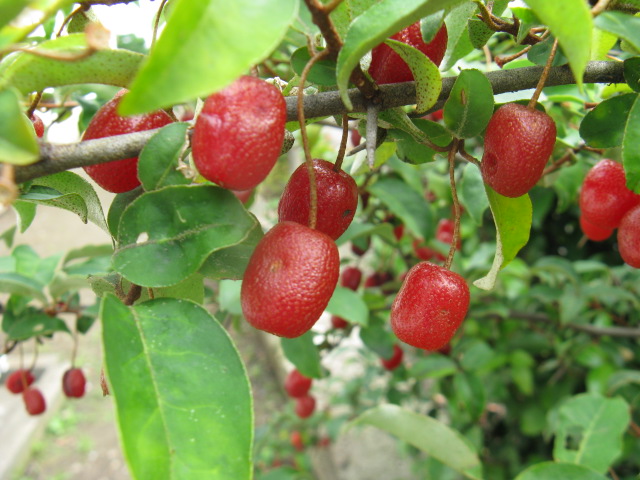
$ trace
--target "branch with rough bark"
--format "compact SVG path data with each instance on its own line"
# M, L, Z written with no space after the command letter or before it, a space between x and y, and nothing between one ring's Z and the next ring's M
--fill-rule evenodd
M40 161L32 165L15 168L15 181L20 183L40 177L74 168L102 163L137 156L150 138L155 134L156 130L147 131L93 140L72 144L58 145L46 143L41 144ZM304 97L305 118L314 118L332 116L355 112L366 112L367 100L358 89L350 89L349 95L353 103L353 110L349 113L343 104L337 91L325 92ZM494 71L486 74L492 86L494 94L498 94L535 88L544 67L527 67L518 69ZM415 86L414 81L396 84L380 85L381 109L415 104L416 100ZM585 83L625 83L622 62L603 62L590 62L587 68L583 79ZM568 66L560 66L551 69L546 85L551 86L574 84L575 80ZM439 100L430 111L440 109L448 97L455 81L456 77L443 78L443 87ZM293 121L297 119L296 107L297 97L286 97L287 109L287 121Z

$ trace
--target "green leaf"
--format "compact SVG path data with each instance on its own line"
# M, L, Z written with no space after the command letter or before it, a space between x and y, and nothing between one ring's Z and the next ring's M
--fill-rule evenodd
M218 299L220 310L237 315L242 315L241 298L241 290L242 282L234 280L221 280L219 283L219 294Z
M379 2L381 0L343 0L332 12L330 16L341 38L344 38L352 21L360 15L374 4Z
M377 316L372 316L368 325L361 328L360 333L360 338L367 347L381 357L386 358L390 358L393 353L393 345L398 342L396 336L385 328L386 322Z
M588 3L583 0L566 0L562 2L556 2L545 0L526 0L526 2L541 21L548 26L552 34L558 41L559 45L567 57L577 85L581 88L583 74L590 57L591 38L593 27L593 22ZM571 12L571 21L567 21L567 12Z
M455 362L446 356L438 354L431 354L426 357L419 358L412 364L408 368L408 376L417 380L422 380L428 378L440 378L453 375L457 372L457 367Z
M115 195L109 208L107 216L107 221L112 237L117 238L119 225L121 217L127 207L144 192L141 186L140 186L133 190Z
M640 51L640 18L617 11L606 11L597 16L594 22L596 27L613 34L624 40L634 48Z
M0 292L23 296L32 297L38 300L44 304L48 303L47 299L43 292L43 285L37 281L24 275L12 272L7 272L3 273L0 273Z
M607 386L607 395L611 395L615 394L618 390L630 384L635 384L640 385L640 371L634 370L621 370L616 372L608 379Z
M32 122L24 115L19 96L14 89L8 89L6 90L0 90L0 163L6 163L16 165L27 165L36 162L39 158L39 148Z
M185 143L187 139L186 132L189 125L185 123L174 123L164 127L150 139L141 152L138 162L138 175L143 187L147 191L155 190L168 185L185 184L192 183L177 169L179 160Z
M30 2L30 0L0 0L0 27L4 27L6 25L20 13Z
M565 463L543 462L531 466L518 475L514 480L607 480L608 477L599 474L588 468L578 465Z
M364 55L386 39L411 24L428 15L463 2L465 0L382 0L369 8L353 21L344 40L344 44L338 56L337 67L337 83L343 103L350 111L352 104L347 94L347 90L351 73Z
M479 135L485 128L493 114L494 108L493 90L489 81L483 73L474 69L470 69L461 71L454 84L451 93L444 106L444 120L447 127L457 138L469 138Z
M481 225L484 213L489 206L489 202L480 170L477 166L468 163L463 170L463 175L459 188L460 200L465 209L477 225Z
M260 224L256 222L255 226L251 229L243 241L236 245L218 250L211 254L205 261L199 270L205 277L213 279L228 279L237 280L242 279L250 258L257 245L264 235Z
M12 206L15 210L17 214L17 224L19 228L20 233L24 233L31 224L35 217L36 213L37 205L32 203L19 200L16 200Z
M66 171L52 175L41 177L33 181L33 186L45 187L59 193L57 196L54 192L52 197L40 200L34 199L29 200L28 196L23 196L22 199L30 201L34 203L58 207L68 210L78 215L84 223L91 222L109 234L109 230L107 225L99 198L92 185L87 181L75 173Z
M189 301L165 298L148 301L129 308L109 294L102 301L100 315L102 323L106 373L116 405L118 425L125 455L133 478L176 479L250 479L252 468L253 415L250 388L245 368L233 343L225 330L205 309Z
M603 474L607 471L610 466L622 453L623 447L622 438L629 424L630 419L629 406L622 398L606 398L596 394L580 394L571 398L560 407L554 427L556 432L556 436L554 444L554 458L559 461L583 465ZM574 443L570 443L570 438L574 438Z
M637 193L640 193L640 150L638 147L640 144L640 96L636 95L635 99L632 105L626 122L622 144L622 156L626 179L627 188Z
M130 281L139 285L151 287L163 287L177 284L196 272L211 253L220 249L238 244L245 240L257 221L246 210L232 193L222 188L206 185L194 186L172 186L144 194L136 199L122 214L118 230L118 245L113 258L113 268Z
M424 239L432 238L434 225L433 224L431 211L429 206L424 197L413 190L406 187L406 184L401 180L395 178L385 177L368 187L368 191L388 206L392 213L402 220L405 225L409 229L416 235Z
M537 65L546 65L552 49L555 38L549 36L548 38L532 46L527 55L528 60ZM556 53L552 62L552 66L560 66L566 64L568 60L563 53L561 49L557 49Z
M393 232L393 226L388 223L370 224L372 223L361 223L356 220L354 220L350 225L345 233L339 237L336 243L339 246L358 238L367 237L376 235L390 242L394 242L395 238Z
M39 336L51 335L57 332L63 332L70 333L69 329L64 321L56 317L51 317L43 313L37 312L29 312L19 317L7 330L7 336L12 340L20 341Z
M317 348L313 342L313 337L314 333L311 330L301 336L293 339L281 338L281 345L285 356L297 369L301 373L305 376L311 378L322 378L322 371L320 361L320 356Z
M620 146L623 142L625 130L630 112L632 107L637 100L639 94L633 93L629 93L612 97L603 101L585 116L582 121L579 130L580 135L588 145L594 148L608 148Z
M446 71L453 67L457 60L465 56L473 50L473 45L470 38L468 25L470 19L476 11L477 7L475 3L468 1L452 9L445 18L445 23L447 27L448 39L447 44L446 53L441 64L442 70Z
M486 402L486 394L484 386L479 376L469 372L461 372L453 377L453 381L457 399L475 422L481 416L484 411Z
M336 79L336 62L325 58L314 63L307 76L307 81L320 86L331 86L335 85ZM307 47L301 47L294 52L291 57L291 67L298 76L301 76L304 68L311 58Z
M74 3L73 0L32 0L28 2L29 4L29 14L23 17L17 24L11 23L0 30L0 50L12 43L21 42L31 33L40 26L43 25L45 35L49 36L54 25L54 18L59 9L65 9L69 7ZM12 12L14 12L18 5L22 5L25 0L2 0L2 3L7 3L12 4L7 12L9 18L1 17L3 20L8 21L13 19Z
M22 52L13 57L10 62L6 60L0 65L0 89L10 85L14 87L24 94L43 90L48 87L53 87L89 83L103 84L123 87L127 87L138 69L140 63L144 57L140 54L125 50L99 50L87 57L74 61L67 61L51 59ZM75 55L79 55L85 52L86 48L85 34L73 34L46 41L39 44L37 48Z
M442 81L438 67L424 54L419 50L407 44L389 38L385 43L395 51L404 61L409 67L415 80L416 96L416 112L425 112L435 104L439 97L442 87Z
M496 227L496 252L491 269L486 276L473 282L475 286L484 290L491 290L495 284L498 272L512 261L522 247L528 243L532 221L532 205L528 194L515 198L503 197L486 185L487 195Z
M366 411L348 425L350 427L361 425L371 425L393 435L417 448L468 478L474 479L482 477L480 460L461 434L434 418L418 414L394 405L389 404L375 407Z
M178 0L172 7L172 13L164 30L131 86L131 92L123 100L120 107L122 114L136 114L143 113L210 94L223 88L269 55L279 44L297 13L299 2L295 0L237 0L233 1L211 0L194 2L190 0Z
M640 57L633 57L625 60L624 63L624 76L627 83L635 92L640 92Z
M369 313L367 306L360 295L350 289L338 286L335 290L326 308L331 314L341 317L352 323L364 326L368 325Z

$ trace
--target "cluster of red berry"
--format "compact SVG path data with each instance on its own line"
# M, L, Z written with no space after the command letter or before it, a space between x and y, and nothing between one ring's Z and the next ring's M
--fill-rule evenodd
M46 409L46 401L40 389L32 386L35 381L35 377L29 369L18 369L9 375L5 383L7 389L12 393L22 395L26 411L31 415L38 415L43 413ZM85 377L81 369L77 368L71 368L64 372L62 380L62 389L65 395L70 398L79 398L84 396L86 383Z
M285 381L284 387L289 397L295 400L295 412L297 416L303 419L311 416L315 410L316 406L316 398L309 394L312 384L312 379L302 375L297 369L293 369L288 375Z

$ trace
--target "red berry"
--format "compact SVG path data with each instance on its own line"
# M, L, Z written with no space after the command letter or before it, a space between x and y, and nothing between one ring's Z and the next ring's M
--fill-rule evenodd
M545 166L554 148L556 136L556 126L551 117L545 113L520 104L510 103L499 108L492 116L487 126L484 142L484 153L481 165L481 170L484 182L501 195L513 198L522 196L532 189L541 177Z
M77 368L71 368L64 373L62 381L62 388L65 395L71 398L79 398L84 396L86 381L85 377L81 369Z
M339 257L338 250L333 240L321 232L293 222L281 222L271 229L258 244L251 257L244 275L241 291L241 300L243 313L248 322L257 328L282 337L295 338L307 332L320 317L327 305L337 284L339 275Z
M441 219L438 223L435 236L436 240L450 245L452 243L454 235L455 224L454 220L450 219ZM459 237L456 245L456 249L460 251L461 245L461 241Z
M319 159L314 159L313 163L317 188L317 218L316 229L330 236L335 240L347 229L354 217L358 201L358 193L357 186L353 178L342 170L335 171L332 163ZM293 221L305 225L309 225L310 203L310 191L308 171L306 164L302 164L295 170L285 188L278 207L279 221Z
M586 175L581 188L579 202L582 216L590 223L603 229L614 229L619 226L623 216L632 208L640 203L640 195L636 194L627 188L625 173L622 165L610 159L602 159Z
M295 411L296 415L301 418L307 418L312 415L315 410L316 405L316 401L314 397L307 395L302 397L296 398Z
M383 43L373 49L369 71L370 75L375 79L378 84L385 84L412 81L414 78L409 67L392 48ZM446 26L442 26L431 42L425 43L422 37L420 22L416 22L390 37L390 38L407 44L421 51L437 65L441 63L446 50L448 38Z
M580 226L582 231L587 238L593 241L603 241L609 238L613 233L613 229L603 228L593 224L586 220L582 214L579 219Z
M42 118L34 113L30 118L30 119L33 124L35 132L38 138L43 138L45 129L44 124Z
M30 371L26 369L19 369L10 374L7 378L5 385L9 391L15 394L21 393L36 380Z
M400 241L402 238L404 234L404 225L402 224L398 224L400 225L395 226L393 232L395 237L397 241Z
M427 350L437 350L445 346L451 339L465 318L469 305L470 298L469 289L465 281L461 276L442 267L428 262L423 262L414 266L409 272L400 290L391 307L391 328L400 340L415 347Z
M164 111L160 110L147 114L123 117L118 114L116 110L126 90L121 90L114 98L101 107L91 120L83 136L83 140L89 140L159 128L173 122L172 118ZM138 157L125 159L84 167L84 169L93 180L104 189L113 193L120 193L130 191L141 184L137 176L137 169Z
M446 257L439 252L427 246L417 239L415 239L412 244L415 255L420 259L424 261L429 261L434 258L439 261L444 261Z
M248 189L250 190L246 190L240 191L232 190L232 193L244 204L246 204L249 200L251 197L252 192L253 194L253 189Z
M288 395L293 398L302 397L306 395L311 387L312 383L312 379L302 375L297 369L293 369L288 375L285 381L284 387Z
M387 359L383 358L380 359L381 364L385 369L390 371L394 370L400 366L402 362L403 358L403 350L399 346L394 344L393 349L393 353L391 357Z
M362 272L359 268L355 267L346 267L343 271L341 275L340 282L341 286L348 288L354 291L358 289L362 279Z
M22 392L24 404L27 411L30 415L38 415L42 413L46 410L46 403L44 397L38 388L29 387Z
M242 76L229 86L209 96L205 101L201 112L195 122L191 145L195 166L203 177L225 188L233 190L247 190L253 188L263 181L272 169L280 154L284 139L284 130L286 119L286 102L276 87L254 77Z
M640 268L640 205L634 207L625 214L621 221L617 234L618 246L622 259L629 265L635 268Z
M352 129L351 132L351 142L354 147L358 146L361 142L362 138L358 130L356 129Z
M359 256L363 256L368 250L370 246L371 242L370 237L366 237L366 241L357 243L352 243L351 248L352 252L356 255Z
M390 272L375 272L366 279L364 284L365 288L378 287L383 285L393 280L393 274Z
M290 437L290 442L293 447L298 451L303 451L304 449L304 441L303 441L301 433L298 431L292 431Z
M332 327L336 329L343 329L347 328L349 324L346 320L341 317L333 315L331 318Z

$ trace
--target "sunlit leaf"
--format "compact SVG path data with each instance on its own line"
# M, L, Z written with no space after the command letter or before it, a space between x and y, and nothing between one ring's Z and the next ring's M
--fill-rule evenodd
M9 89L5 90L0 90L0 163L7 163L15 165L27 165L36 162L39 158L39 147L36 139L36 135L31 121L23 114L23 109L20 103L20 99L17 93L14 89Z
M281 345L286 358L295 366L297 370L305 376L311 378L321 378L322 374L322 370L320 362L320 356L317 348L313 342L313 332L309 331L299 337L291 339L285 338L281 338Z

